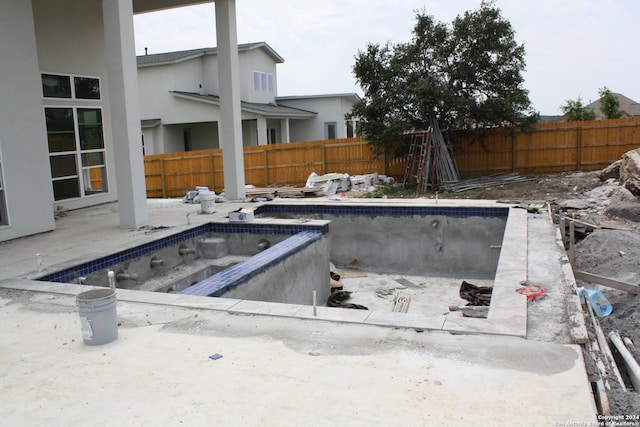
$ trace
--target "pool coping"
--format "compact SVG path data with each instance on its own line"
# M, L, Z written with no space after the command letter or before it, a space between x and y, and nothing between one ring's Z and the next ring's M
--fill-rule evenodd
M409 313L397 313L378 310L367 311L318 306L314 315L312 306L184 295L117 289L117 298L122 301L173 306L196 309L224 311L235 315L257 315L287 317L300 319L363 324L387 327L399 327L420 330L437 330L467 334L489 334L527 337L527 297L516 292L527 279L527 210L508 207L508 214L494 284L492 299L487 319L456 317L445 314L439 315L424 315ZM82 285L24 279L6 279L0 283L0 287L11 289L59 294L74 295L93 287Z

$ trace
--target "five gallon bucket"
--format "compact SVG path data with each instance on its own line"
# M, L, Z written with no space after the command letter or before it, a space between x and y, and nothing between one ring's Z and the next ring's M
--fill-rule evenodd
M200 191L199 194L202 212L206 214L213 213L215 212L215 192L209 191Z
M118 337L118 329L116 311L116 294L115 290L108 288L103 289L96 289L83 292L77 296L77 301L84 343L88 345L99 345L111 342Z

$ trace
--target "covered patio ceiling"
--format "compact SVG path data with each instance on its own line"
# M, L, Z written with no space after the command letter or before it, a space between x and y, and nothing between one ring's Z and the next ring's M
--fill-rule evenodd
M215 2L215 0L132 0L134 14L138 14L174 8Z

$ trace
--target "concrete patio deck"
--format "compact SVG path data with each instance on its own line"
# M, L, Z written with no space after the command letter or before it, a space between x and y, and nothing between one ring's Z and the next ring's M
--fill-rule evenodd
M185 205L176 200L148 200L151 228L130 231L118 229L117 203L71 212L56 221L56 231L0 244L0 310L3 356L0 360L0 414L7 425L179 425L411 425L562 425L566 423L596 423L596 413L580 347L567 340L561 312L546 316L551 324L532 324L526 308L503 307L496 328L479 319L424 319L394 313L390 322L359 311L318 307L318 317L312 317L310 307L122 290L118 290L119 339L111 343L93 347L84 345L74 296L85 289L79 285L38 283L35 254L41 253L43 270L140 244L193 225L205 223L241 206L237 203L218 204L215 215L198 215L199 205ZM549 310L561 306L562 291L551 288L562 272L560 251L556 248L553 227L541 218L523 214L525 229L515 227L528 244L528 278L540 281L551 293ZM443 328L447 322L458 323L471 320L480 327ZM552 339L542 333L542 329L554 331ZM224 356L216 361L209 358L215 352ZM408 203L434 203L423 199ZM506 293L505 304L514 293Z

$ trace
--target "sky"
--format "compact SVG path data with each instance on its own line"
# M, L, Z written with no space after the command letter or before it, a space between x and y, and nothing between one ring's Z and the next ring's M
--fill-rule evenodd
M365 50L368 44L402 43L410 41L415 23L415 11L424 10L438 21L449 23L466 11L480 8L480 0L236 0L238 43L266 41L286 62L277 65L278 96L348 93L363 94L352 73L356 53ZM534 109L543 115L559 115L561 106L580 97L584 105L597 100L599 89L604 87L640 102L640 0L497 0L496 5L515 30L515 41L524 45L526 66L524 87L528 90ZM134 17L136 54L157 53L216 46L215 21L215 5L211 3L138 15Z

